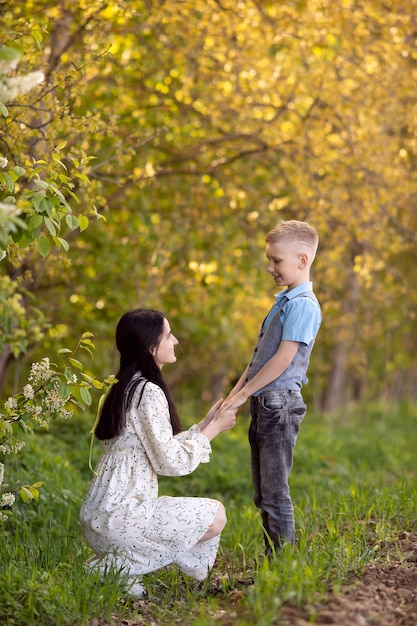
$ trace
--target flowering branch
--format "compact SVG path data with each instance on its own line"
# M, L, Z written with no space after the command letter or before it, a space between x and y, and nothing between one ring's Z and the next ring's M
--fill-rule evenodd
M8 398L4 404L4 410L0 414L0 454L3 458L18 453L27 443L19 437L16 431L16 425L26 434L31 434L38 427L49 429L49 424L55 420L70 419L74 413L71 405L85 410L92 404L91 390L96 389L105 394L113 381L112 375L102 382L84 373L81 361L75 358L76 351L83 350L93 357L95 348L91 333L85 332L73 350L63 348L57 353L66 355L66 361L62 367L52 364L47 357L31 365L28 381L23 387L22 391ZM40 482L34 484L11 488L4 481L4 463L0 462L0 510L0 522L5 520L15 500L14 492L18 492L23 500L38 499Z

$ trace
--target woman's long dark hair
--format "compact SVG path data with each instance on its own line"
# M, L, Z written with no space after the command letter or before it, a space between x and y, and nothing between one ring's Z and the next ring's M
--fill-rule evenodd
M174 434L180 433L183 429L174 403L167 385L151 351L158 346L163 332L164 316L161 312L150 309L139 309L126 312L119 321L116 330L116 345L120 354L120 366L116 377L118 382L113 385L105 400L95 431L96 437L100 440L110 439L123 433L126 425L126 410L132 397L136 384L131 385L132 379L136 373L140 372L143 377L159 386L163 390L168 402L171 422Z

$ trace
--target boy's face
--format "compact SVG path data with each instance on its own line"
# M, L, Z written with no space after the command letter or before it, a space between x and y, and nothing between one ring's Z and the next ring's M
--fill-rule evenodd
M299 253L296 245L292 244L278 243L266 243L266 254L268 261L267 271L272 275L276 284L281 287L286 286L291 289L309 280L308 259L306 253Z

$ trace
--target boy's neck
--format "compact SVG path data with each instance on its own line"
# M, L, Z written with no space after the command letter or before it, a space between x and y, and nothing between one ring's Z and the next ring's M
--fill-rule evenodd
M291 291L296 288L303 284L310 282L311 282L310 273L308 272L304 274L298 278L295 282L290 285L287 285L288 292L289 291Z

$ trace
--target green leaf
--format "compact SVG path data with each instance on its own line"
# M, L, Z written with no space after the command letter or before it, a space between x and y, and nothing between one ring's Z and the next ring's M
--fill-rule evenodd
M64 239L60 237L57 238L62 247L65 252L68 252L69 248L69 246L68 242Z
M45 215L51 216L54 210L53 198L47 198L46 196L42 199L41 204L41 211L45 213L47 214Z
M80 387L77 385L71 385L71 396L72 394L71 402L72 402L78 406L78 403L74 400L78 400L81 401L81 396Z
M83 339L82 338L80 347L83 347L88 346L94 349L95 347L94 343L89 339Z
M72 366L82 371L83 370L83 366L81 362L76 359L75 359L71 357L70 359L69 357L69 361Z
M47 217L45 217L44 220L45 225L47 228L47 229L51 235L56 236L57 232L56 227L54 221Z
M32 203L35 209L38 213L42 213L42 201L44 200L45 196L45 191L40 191L33 195L32 199Z
M94 348L95 350L94 344L92 349L87 346L81 343L80 348L86 351L91 357L92 358L94 358Z
M4 103L0 102L0 109L1 115L6 118L7 118L9 114L8 110Z
M74 230L78 228L79 226L79 220L76 216L72 215L66 215L65 220L68 226L71 230Z
M3 178L7 189L10 193L13 193L14 189L14 182L12 178L8 172L4 172L3 174Z
M57 155L53 154L52 157L54 163L59 164L65 171L69 171L68 170L65 164L61 161ZM58 179L64 183L70 185L69 180L67 176L63 174L58 175Z
M31 30L31 35L35 42L39 50L41 49L41 44L43 40L42 32L39 30L33 30L32 32Z
M82 232L88 228L89 224L89 220L87 216L81 215L78 217L79 223L79 227L81 232Z
M85 387L80 387L80 389L81 397L84 403L88 406L90 406L92 402L92 398L90 393L88 389Z
M19 166L15 166L13 169L13 170L16 174L18 178L19 178L25 175L26 171L25 169Z
M43 219L42 215L36 214L32 216L31 216L27 224L29 231L33 231L40 227L43 223Z
M82 373L82 377L93 387L96 389L103 389L104 386L102 382L84 373Z
M60 382L59 385L59 393L61 397L61 398L65 399L69 396L71 392L70 385L67 384L63 382Z
M34 500L38 500L39 498L39 490L33 485L28 487L27 488L31 495L31 496Z
M40 253L43 258L47 257L51 251L52 246L50 240L46 236L42 235L41 235L38 240L38 248Z
M0 60L12 63L19 60L23 56L23 52L15 47L11 48L11 47L4 45L0 45Z
M37 178L34 182L35 185L39 188L43 190L45 190L49 189L49 184L46 182L42 180L38 179Z
M90 180L87 175L84 174L80 172L76 172L75 175L78 178L84 182L89 183L90 181Z
M20 496L24 502L27 502L33 499L33 497L30 487L20 487L19 494Z

